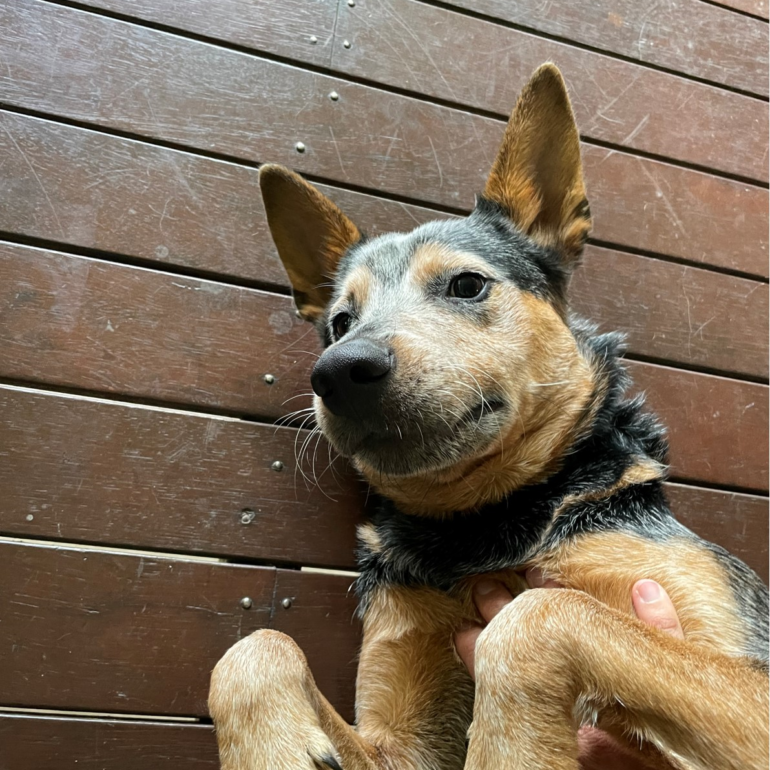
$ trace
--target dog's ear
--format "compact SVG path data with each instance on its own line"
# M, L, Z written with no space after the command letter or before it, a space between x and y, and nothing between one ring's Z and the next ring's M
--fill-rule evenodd
M361 239L361 233L333 202L295 173L280 165L268 164L260 168L259 180L269 227L280 257L290 279L297 308L305 320L316 321L321 317L332 295L332 285L339 260L348 248Z
M578 259L590 230L590 212L585 193L580 155L579 136L563 78L555 65L547 63L537 69L521 93L507 125L503 141L484 190L484 197L502 206L517 227L541 245L558 248L568 264Z

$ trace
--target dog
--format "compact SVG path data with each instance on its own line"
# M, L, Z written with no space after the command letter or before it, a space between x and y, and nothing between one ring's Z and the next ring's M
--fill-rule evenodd
M317 422L334 448L349 459L380 497L377 510L359 530L359 594L363 639L357 678L356 727L348 726L318 691L302 652L289 637L273 631L259 631L231 647L213 671L209 701L224 770L331 767L337 770L577 770L579 726L593 723L622 740L636 741L649 767L757 770L768 767L768 591L744 563L680 525L670 513L663 490L667 447L663 428L638 399L625 396L629 381L618 358L623 340L570 316L567 289L591 227L577 130L564 81L554 64L536 70L518 99L482 195L468 218L425 223L411 232L368 238L332 202L290 170L272 164L261 168L260 181L271 234L290 279L299 313L319 329L325 348L311 375ZM452 636L464 624L480 622L471 591L481 575L501 581L517 597L484 629L477 643L475 685L454 651ZM680 640L642 623L632 614L631 587L642 576L658 581L674 601L686 639ZM569 590L527 590L522 573L533 566Z

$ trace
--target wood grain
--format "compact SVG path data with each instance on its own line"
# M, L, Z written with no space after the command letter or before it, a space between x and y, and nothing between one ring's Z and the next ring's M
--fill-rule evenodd
M253 290L19 246L0 246L0 328L5 336L0 352L0 377L194 406L273 420L310 403L299 396L308 393L308 373L321 348L312 327L306 327L292 314L290 298ZM752 489L767 489L767 472L757 451L767 442L766 386L633 362L628 367L654 397L654 403L671 429L675 472L683 478ZM265 372L275 375L276 382L268 386L263 379Z
M289 462L281 475L268 470L265 461L277 456L269 450L285 448L292 429L274 432L273 428L194 415L7 388L0 389L0 431L5 439L0 451L0 534L177 551L354 569L354 526L364 506L352 475L341 468L338 480L319 469L320 492L295 478ZM674 513L701 535L734 552L767 579L767 498L671 484L667 485ZM240 521L245 509L248 523Z
M327 445L322 442L316 454L314 439L302 467L307 480L299 473L295 457L308 433L234 420L0 387L0 500L0 534L264 560L268 562L351 568L355 546L354 525L363 508L364 496L354 476L343 467L329 469ZM275 460L284 463L282 472L271 470ZM315 485L312 457L317 456Z
M725 378L630 362L628 367L637 389L647 392L649 409L656 412L668 430L671 449L671 474L676 478L692 481L707 481L718 485L764 491L768 489L767 455L768 451L768 391L766 386L739 382Z
M765 102L551 40L411 0L361 0L351 7L341 2L335 36L350 40L350 49L335 41L332 65L337 70L438 98L507 116L531 73L545 61L554 61L562 69L571 92L577 121L582 136L650 153L753 178L757 175L757 160L767 155L767 110Z
M629 0L576 0L572 2L549 4L514 3L507 0L450 0L449 4L511 23L704 79L761 94L768 93L767 61L768 57L767 26L761 21L741 16L729 10L695 0L672 0L664 5L654 6Z
M767 0L716 0L720 5L754 15L766 19L768 18L768 4Z
M587 246L582 264L573 277L570 288L574 308L580 315L599 322L603 329L618 329L628 334L630 348L635 354L730 372L739 372L760 378L767 378L768 349L765 331L768 325L768 288L766 284L740 278L715 274L701 269L639 257L593 246Z
M315 662L315 680L336 706L349 714L352 707L353 685L349 657L357 642L358 626L345 624L346 643L341 646L338 630L340 616L352 617L356 601L347 595L350 577L300 573L292 588L297 603L288 610L274 606L276 569L59 547L0 542L0 575L4 588L0 601L0 665L7 674L0 683L0 702L6 705L98 711L195 716L205 715L209 676L213 666L229 646L258 628L271 627L278 609L295 617L296 640ZM324 615L311 607L315 601L337 608ZM240 605L244 596L253 600L249 610Z
M666 486L666 493L672 509L680 521L706 539L720 545L741 559L759 574L764 582L768 584L768 499L764 497L724 492L671 483Z
M272 160L327 179L460 209L470 208L492 162L503 131L502 122L280 64L79 11L22 0L12 0L0 9L0 52L10 64L13 77L0 70L0 98L10 104L254 162ZM767 274L767 190L607 149L591 146L585 152L586 175L597 222L596 239L759 275ZM340 94L337 103L327 98L332 89ZM307 146L303 154L294 149L299 140ZM753 159L761 176L765 165Z
M142 720L111 720L14 714L0 714L0 766L9 770L145 770L149 767L155 770L218 770L219 764L215 735L210 725Z

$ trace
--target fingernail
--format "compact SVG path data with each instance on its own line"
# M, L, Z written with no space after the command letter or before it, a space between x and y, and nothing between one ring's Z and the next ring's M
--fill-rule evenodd
M499 588L500 584L494 580L483 579L475 584L474 590L476 594L483 596L487 595L495 591Z
M661 588L654 580L644 580L637 583L636 587L637 593L642 601L645 603L653 603L659 600L661 596Z

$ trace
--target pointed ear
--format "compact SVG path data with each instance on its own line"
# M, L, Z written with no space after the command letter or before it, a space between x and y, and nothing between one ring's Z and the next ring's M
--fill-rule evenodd
M502 206L517 227L539 243L560 250L568 263L577 261L590 229L590 212L586 198L581 166L579 137L564 81L555 65L547 63L537 69L521 93L507 126L502 144L484 190L484 197Z
M259 180L269 227L280 257L290 279L297 308L305 320L316 321L321 317L332 294L332 286L338 263L345 251L362 237L359 230L334 203L294 172L280 165L268 164L260 168Z

